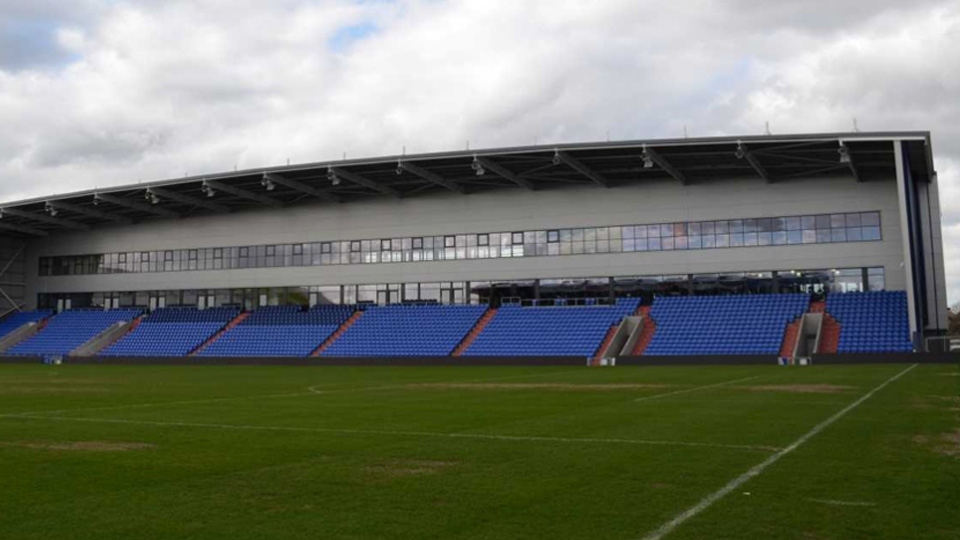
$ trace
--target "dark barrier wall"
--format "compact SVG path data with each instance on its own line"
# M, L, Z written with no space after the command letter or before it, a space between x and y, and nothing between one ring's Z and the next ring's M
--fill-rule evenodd
M0 364L31 364L42 363L41 358L34 356L0 356Z
M659 366L682 365L776 365L779 357L768 355L703 355L701 356L634 356L616 357L616 366Z
M180 357L173 358L159 357L68 357L63 359L63 363L72 364L182 365L287 365L310 366L586 366L586 357L445 357L316 357L302 358L280 357Z
M942 353L870 353L856 354L850 353L848 354L835 354L813 355L812 360L813 365L838 364L910 364L914 363L929 364L941 364L960 363L960 354Z

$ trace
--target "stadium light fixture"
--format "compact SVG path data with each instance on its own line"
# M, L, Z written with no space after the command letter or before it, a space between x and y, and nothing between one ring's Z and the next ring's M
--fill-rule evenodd
M160 198L153 192L150 190L146 190L144 198L152 204L156 205L160 202Z
M840 141L838 150L839 156L839 162L842 164L848 164L852 162L850 157L848 148L844 145L843 141Z
M52 217L56 217L60 211L52 205L49 202L45 204L45 211Z
M396 171L395 171L398 176L403 174L403 167L402 160L398 160L397 165Z
M552 161L553 165L559 165L562 163L562 159L560 155L559 149L555 149L555 152Z
M744 149L741 141L737 141L737 145L736 156L739 159L743 159L746 155L746 153Z
M261 185L268 191L272 191L275 189L276 185L268 178L265 177L261 179Z
M333 186L339 185L341 181L339 177L332 169L333 168L328 168L327 175L328 180L330 181Z
M654 162L652 158L649 154L647 150L645 143L642 148L641 158L643 162L643 167L646 169L652 169L654 166Z
M478 157L474 154L472 165L471 163L471 168L475 171L477 176L482 176L486 173L482 163L478 159Z

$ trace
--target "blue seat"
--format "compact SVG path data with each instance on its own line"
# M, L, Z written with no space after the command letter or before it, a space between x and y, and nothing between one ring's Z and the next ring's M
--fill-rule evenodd
M472 329L486 310L486 306L425 304L427 305L395 305L367 308L362 316L321 354L328 357L347 356L448 356Z
M726 354L778 354L787 325L805 312L809 304L809 296L802 294L767 294L761 295L704 296L700 297L657 297L649 314L656 325L655 334L643 354L667 356Z
M592 356L596 352L610 328L637 310L639 299L623 298L612 306L600 306L596 305L580 306L521 307L514 305L502 306L480 334L466 350L463 356Z
M118 322L133 320L141 314L141 309L117 309L113 310L91 309L78 309L65 311L51 318L44 329L9 349L5 354L14 355L34 355L45 356L66 355Z

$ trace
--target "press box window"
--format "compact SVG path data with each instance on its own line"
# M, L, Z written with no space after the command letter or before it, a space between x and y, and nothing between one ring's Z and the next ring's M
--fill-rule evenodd
M524 244L523 243L523 233L521 232L516 232L512 233L512 243L516 245Z
M477 244L480 246L488 246L489 244L489 235L487 234L481 234L477 236Z
M421 238L413 238L412 241L412 249L414 249L418 250L423 249L423 239Z
M361 242L359 241L352 241L350 245L350 248L351 252L360 252L361 250Z
M448 236L444 237L444 246L448 248L451 248L456 247L456 237L454 236Z
M292 254L295 255L302 255L303 253L303 245L301 244L294 244L292 247Z
M269 246L266 246L266 256L275 256L275 246L271 245L267 245Z
M559 242L560 238L560 234L558 230L552 230L547 232L547 239L548 243L555 243Z
M384 239L382 240L381 241L381 251L391 251L392 249L392 243L390 239Z
M331 251L331 244L329 243L322 243L321 246L321 253L324 254L329 254Z

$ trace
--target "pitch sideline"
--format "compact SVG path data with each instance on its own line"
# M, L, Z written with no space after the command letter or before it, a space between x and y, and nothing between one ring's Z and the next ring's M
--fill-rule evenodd
M663 524L656 530L643 537L643 540L659 540L693 517L705 510L752 478L757 476L776 462L802 445L854 409L869 399L878 392L915 368L919 364L913 364L879 385L863 396L817 425L788 446L781 449L765 460L734 479L718 490L712 493L693 506L689 508Z

